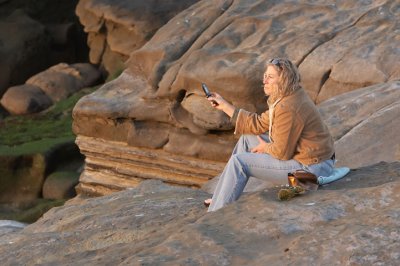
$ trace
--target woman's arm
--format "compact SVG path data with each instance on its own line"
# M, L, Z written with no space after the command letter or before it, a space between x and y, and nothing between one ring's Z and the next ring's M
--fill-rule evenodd
M232 117L234 113L235 109L235 106L234 106L225 100L222 96L217 93L212 93L212 96L211 96L207 98L210 102L213 107L224 112L230 117Z
M226 113L230 117L235 126L235 134L256 134L254 135L262 134L268 131L269 127L269 112L267 111L260 115L256 113L252 113L241 109L240 110L228 102L221 96L217 93L212 93L212 96L207 98L210 102L213 107Z

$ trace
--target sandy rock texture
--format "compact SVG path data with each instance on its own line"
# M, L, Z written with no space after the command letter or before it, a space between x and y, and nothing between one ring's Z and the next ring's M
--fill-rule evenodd
M392 161L398 160L400 138L394 132L398 131L396 112L397 104L380 99L379 88L388 88L394 100L398 89L400 53L398 49L400 42L398 12L400 7L396 1L295 1L219 0L197 2L182 11L157 30L153 36L139 48L132 50L126 63L127 69L115 80L106 84L92 94L80 100L74 110L74 131L78 136L78 145L83 146L86 141L118 143L129 151L129 147L151 150L153 154L166 153L197 159L226 162L236 141L232 133L233 128L227 116L213 109L205 99L200 85L203 81L214 91L218 92L235 105L246 110L260 112L267 108L261 85L266 60L272 57L288 57L298 65L302 75L303 85L313 99L329 110L324 116L336 138L339 163L353 168L385 160ZM82 151L91 161L90 184L104 185L106 178L126 182L126 173L131 171L123 166L106 169L94 160L100 153L86 144ZM361 107L357 116L349 103L358 96L351 93L360 87L373 94L356 100ZM102 2L81 1L81 7L87 6L96 12L102 8ZM110 153L105 148L101 156L108 161L119 160L121 153ZM122 1L107 7L109 11L117 8L126 2ZM157 167L158 171L174 171L174 167ZM81 180L89 176L89 171L84 170ZM147 177L141 173L132 177L142 179ZM346 123L339 123L330 116L337 117ZM323 100L331 99L330 103L323 105ZM388 130L384 133L380 132L382 127ZM99 28L102 22L94 23Z
M175 1L171 0L163 1L152 0L144 1L134 1L122 0L118 1L106 0L80 0L76 8L76 13L79 17L80 21L88 35L88 45L90 48L90 62L94 64L101 64L107 72L111 74L125 68L124 63L132 52L138 49L150 39L158 29L170 20L174 16L199 0L183 0Z
M391 82L383 83L360 89L334 97L320 104L319 109L335 140L335 147L338 159L337 165L347 165L354 168L364 166L382 161L400 161L400 136L398 133L400 129L400 81L393 81Z
M400 163L382 163L354 170L343 179L314 192L303 195L286 202L277 201L277 188L243 195L237 202L213 213L206 213L201 200L210 195L199 190L167 186L159 181L144 181L139 187L99 198L70 200L64 207L54 208L38 221L17 232L0 236L0 252L3 265L91 265L95 264L108 265L396 265L400 259L399 225Z

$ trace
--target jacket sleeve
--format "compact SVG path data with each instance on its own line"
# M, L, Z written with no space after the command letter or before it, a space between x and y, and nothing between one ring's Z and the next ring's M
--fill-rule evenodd
M259 115L257 113L253 113L240 109L237 115L236 122L235 130L235 134L252 134L256 135L266 133L269 129L269 111L267 111Z
M280 160L288 160L292 159L295 153L297 145L304 127L304 123L300 115L296 112L290 108L286 107L275 108L273 123L272 128L272 135L273 143L268 143L266 147L265 152Z

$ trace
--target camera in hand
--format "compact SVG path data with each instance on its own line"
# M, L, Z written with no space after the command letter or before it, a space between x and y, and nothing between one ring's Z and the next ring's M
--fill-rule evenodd
M202 83L202 88L207 98L211 96L212 96L212 95L209 90L206 84L204 83ZM212 100L212 102L214 105L218 105L218 103L216 101Z

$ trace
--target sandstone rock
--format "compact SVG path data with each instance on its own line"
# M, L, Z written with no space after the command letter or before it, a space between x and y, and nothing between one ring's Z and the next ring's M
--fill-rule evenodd
M12 114L26 114L38 112L47 108L56 102L65 99L77 91L85 87L96 85L100 80L101 73L93 65L82 63L70 65L65 63L61 63L35 75L27 80L25 85L17 86L9 88L2 98L0 103Z
M49 71L42 72L34 76L27 80L26 84L33 85L39 87L51 98L53 102L57 102L68 97L70 95L77 91L80 87L76 79L69 75L61 72L57 72L49 70Z
M400 81L394 81L389 83L379 84L364 88L334 97L320 104L319 109L321 113L336 141L335 145L338 161L338 165L346 165L355 168L372 164L382 161L392 162L400 160L400 135L397 133L400 129L399 113L400 103Z
M51 35L53 42L54 45L59 46L68 45L73 38L73 36L75 32L74 26L75 26L73 23L69 22L70 23L58 24L52 24L46 25L46 28L50 35Z
M317 47L310 55L306 57L300 67L301 72L305 74L303 80L304 84L315 98L317 102L321 102L332 97L358 88L389 81L398 80L400 73L399 69L400 65L398 60L399 54L397 50L399 40L398 36L400 32L399 21L395 19L397 16L397 4L392 1L384 1L362 12L350 27L339 29L333 33L332 39ZM346 3L347 8L358 8L353 4Z
M43 186L48 173L59 171L77 171L81 166L83 159L71 137L66 138L54 139L43 139L10 147L0 146L0 203L22 203L31 202L39 198L42 198Z
M80 182L77 188L78 194L95 195L104 195L127 188L135 187L142 181L146 179L155 179L170 183L177 185L192 187L199 187L217 174L223 168L223 164L215 161L199 159L192 157L174 155L165 151L146 148L140 148L130 147L122 142L110 141L106 141L99 139L79 136L76 141L81 151L86 157L84 170L80 178Z
M10 113L16 115L20 115L34 113L41 111L47 108L53 104L52 99L45 94L40 88L34 85L25 84L25 85L10 87L0 100L1 105Z
M101 74L98 69L94 66L90 64L86 63L77 63L69 65L71 66L71 67L76 69L77 71L78 72L72 71L71 70L71 74L78 80L79 80L82 85L83 88L88 87L90 87L98 84L100 80L101 76Z
M399 259L399 242L400 162L388 164L383 163L351 171L348 176L320 190L300 196L286 202L277 201L276 195L277 189L273 188L260 192L245 194L236 202L214 213L207 213L201 201L210 195L198 190L166 186L156 181L144 182L137 188L94 199L75 199L67 202L65 206L52 209L38 221L18 232L0 236L0 250L3 265L67 264L82 265L98 264L111 265L117 264L126 265L310 265L372 265L376 264L395 265Z
M55 102L59 101L66 98L75 92L81 89L85 86L90 86L95 84L99 80L100 74L98 70L91 66L87 64L79 64L74 67L64 63L61 63L52 67L47 70L35 75L29 79L25 83L39 87Z
M21 202L30 201L40 197L44 180L46 168L46 159L43 154L23 155L8 155L0 154L1 158L0 165L1 186L0 187L0 203Z
M213 2L201 1L191 6L174 17L156 32L152 38L142 46L131 53L124 73L92 94L80 100L74 110L74 131L77 135L117 142L121 145L128 144L126 152L131 148L146 147L181 156L189 156L226 162L236 141L226 116L212 109L203 97L200 84L205 81L212 90L221 94L236 106L251 111L263 111L267 106L261 87L262 76L267 58L275 57L288 57L299 66L305 87L315 101L319 102L330 97L370 85L389 86L399 78L399 57L397 31L399 23L395 16L397 5L392 1L368 2L350 1L332 4L309 2L268 2L257 0L221 0ZM374 150L375 158L358 153L355 145L348 145L344 138L338 148L339 162L350 167L365 165L383 160L397 160L396 144L389 148L386 154L377 153L377 146L384 142L386 148L398 139L389 133L389 141L383 134L370 134L367 143L362 142L366 151ZM100 16L92 16L92 25L97 33L102 26ZM357 124L350 122L335 130L342 133L352 129ZM94 182L96 174L104 182L104 170L90 172ZM381 114L386 120L385 128L389 128L392 115L387 112ZM140 131L158 135L153 141ZM364 131L358 130L351 140L358 139ZM379 129L378 124L370 120L372 128ZM108 155L113 160L119 160L119 155ZM93 155L90 146L84 153ZM369 110L373 110L378 105L372 104ZM365 106L367 111L369 102L366 98ZM84 138L78 143L83 146ZM345 145L352 150L342 149Z
M15 221L9 220L0 220L0 237L1 237L8 234L17 232L21 230L27 226L27 224Z
M46 177L46 179L43 185L43 189L42 194L43 198L48 199L68 199L76 196L75 187L79 181L79 172L73 172L69 171L69 172L63 171L65 172L55 172Z
M45 31L45 26L27 16L22 10L17 10L6 18L0 20L0 37L1 43L0 48L0 52L2 59L0 62L0 69L1 73L0 80L0 97L4 93L7 88L14 85L24 83L28 77L44 69L48 64L47 57L51 42L51 38Z
M88 34L88 44L90 48L90 62L94 64L102 64L108 73L113 73L118 70L125 68L123 64L134 50L138 49L149 40L158 29L174 16L182 10L183 10L199 0L161 1L163 2L153 0L149 1L128 1L124 0L120 1L100 0L80 0L75 11Z

